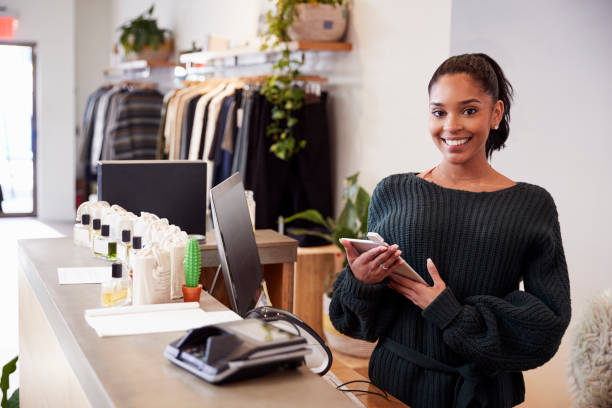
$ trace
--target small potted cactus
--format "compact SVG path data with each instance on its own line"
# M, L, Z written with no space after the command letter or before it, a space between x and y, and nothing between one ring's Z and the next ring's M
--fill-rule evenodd
M196 238L190 239L185 248L184 267L185 279L185 283L182 287L184 302L199 302L202 289L202 285L199 282L201 271L201 254L199 244Z

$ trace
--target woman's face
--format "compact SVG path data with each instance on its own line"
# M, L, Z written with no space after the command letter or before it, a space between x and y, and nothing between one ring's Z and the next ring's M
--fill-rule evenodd
M430 92L430 112L429 129L434 142L443 155L443 159L453 164L464 164L473 159L486 159L486 152L485 148L490 129L498 125L501 120L503 112L503 101L493 101L492 96L485 92L477 81L473 80L467 73L441 75L432 86Z

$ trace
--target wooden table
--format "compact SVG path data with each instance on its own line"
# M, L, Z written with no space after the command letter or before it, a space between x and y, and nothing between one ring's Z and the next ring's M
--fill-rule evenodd
M325 289L325 281L329 275L341 271L344 258L342 253L335 244L317 247L299 247L297 251L297 260L295 274L294 307L294 313L304 321L323 337L322 320L322 300Z
M297 241L270 229L255 230L255 237L264 276L266 281L272 304L283 309L290 311L294 311L294 284L295 262L297 258ZM211 231L206 234L206 243L201 245L203 273L201 277L201 282L206 288L210 288L214 276L220 263L215 234ZM221 274L214 291L213 296L227 306L230 305L223 278Z
M85 309L99 307L100 285L58 285L57 267L109 265L91 256L89 249L73 246L71 238L57 238L19 241L19 342L20 402L22 407L42 406L57 407L114 407L197 407L274 407L353 406L348 399L306 368L280 372L247 381L217 386L206 383L167 361L163 355L165 346L180 336L183 332L101 338L85 322L83 315ZM225 310L224 306L207 294L203 294L200 304L204 310Z

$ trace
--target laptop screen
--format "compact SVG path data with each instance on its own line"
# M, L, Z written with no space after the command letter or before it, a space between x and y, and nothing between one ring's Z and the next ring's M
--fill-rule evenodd
M207 164L202 161L178 161L158 160L144 161L137 160L127 161L103 161L98 164L98 200L116 204L138 215L143 211L153 213L162 218L166 218L171 222L190 234L204 234L206 230L206 202Z
M248 210L242 179L240 173L236 173L210 190L212 218L225 282L232 309L241 316L244 317L251 307L263 277L253 229Z

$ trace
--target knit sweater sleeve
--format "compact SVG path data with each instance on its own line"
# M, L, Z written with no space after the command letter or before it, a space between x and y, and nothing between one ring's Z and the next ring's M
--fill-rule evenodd
M467 297L460 303L448 287L422 312L423 317L438 326L443 332L444 341L456 352L482 368L493 371L517 371L535 368L545 363L556 353L571 316L569 281L556 209L551 198L548 194L549 219L544 221L537 242L533 243L525 264L523 276L525 289L512 292L502 298L482 295Z
M339 275L334 285L334 291L329 311L331 322L337 330L349 336L373 342L383 335L395 318L397 308L390 306L396 296L387 285L387 280L374 284L367 284L362 282L355 277L348 264ZM381 215L381 203L384 199L385 190L383 181L375 188L371 199L368 216L368 231L376 231Z

